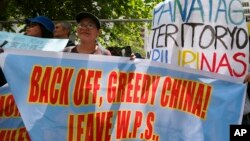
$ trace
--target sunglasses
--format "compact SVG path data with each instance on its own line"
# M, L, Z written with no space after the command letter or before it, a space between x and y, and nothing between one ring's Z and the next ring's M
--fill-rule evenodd
M37 23L31 23L26 26L29 28L33 28L31 27L39 26L39 24Z

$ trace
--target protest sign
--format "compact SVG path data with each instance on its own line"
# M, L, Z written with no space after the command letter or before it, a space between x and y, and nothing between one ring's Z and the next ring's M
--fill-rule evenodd
M240 1L236 0L219 0L215 1L211 0L167 0L160 3L154 8L153 12L152 31L147 44L148 47L147 52L147 56L150 60L162 62L178 66L213 72L222 74L237 78L242 82L247 73L248 67L249 45L248 33L243 9Z
M6 50L4 55L0 55L2 61L1 65L8 81L27 130L30 134L31 140L42 141L66 140L69 141L101 140L105 141L110 140L139 140L164 141L168 140L189 141L198 141L202 140L213 141L229 140L229 125L234 124L239 124L241 121L246 86L241 83L235 82L232 78L217 74L207 72L203 72L169 65L164 63L153 62L141 59L130 61L129 58L121 57L76 54L72 53L66 53L27 51Z
M0 44L4 45L3 46L3 48L12 48L21 49L34 50L53 51L61 51L65 48L68 41L68 39L57 39L41 38L24 35L17 33L4 32L0 31Z
M0 140L3 141L30 141L30 139L27 131L25 127L15 102L13 95L11 94L9 86L7 84L4 86L0 87Z

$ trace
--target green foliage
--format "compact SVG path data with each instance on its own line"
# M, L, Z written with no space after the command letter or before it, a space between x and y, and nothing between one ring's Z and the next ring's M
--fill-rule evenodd
M0 8L1 12L0 21L12 20L23 21L25 18L34 17L38 15L45 15L49 17L53 20L74 20L76 14L82 11L88 11L96 15L101 19L149 19L152 17L151 12L153 8L157 3L161 2L161 0L102 0L43 0L0 0ZM141 31L144 27L146 23L138 22L117 22L113 23L102 23L103 27L103 33L100 38L100 42L105 46L117 46L121 47L126 46L131 46L133 50L133 48L143 48L143 38L141 35ZM11 31L10 25L9 30Z

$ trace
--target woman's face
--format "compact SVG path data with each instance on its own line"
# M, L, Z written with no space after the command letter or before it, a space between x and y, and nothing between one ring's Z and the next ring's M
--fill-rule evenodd
M42 37L42 31L40 25L37 23L29 23L31 24L27 25L25 33L25 35L37 37Z
M92 19L88 18L83 18L85 19L82 19L79 23L77 27L77 31L78 37L79 37L81 41L89 42L89 41L93 42L91 41L95 42L97 37L98 37L100 33L100 29L97 28L95 23Z

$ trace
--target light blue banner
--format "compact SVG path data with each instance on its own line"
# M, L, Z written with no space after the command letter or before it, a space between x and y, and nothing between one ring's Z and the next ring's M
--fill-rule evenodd
M1 87L0 88L0 140L3 141L29 141L30 139L27 131L25 127L15 102L14 98L10 91L10 89L8 85L6 85Z
M76 54L72 53L63 53L32 51L24 51L6 50L4 55L0 56L4 63L1 64L21 115L32 140L37 141L65 141L63 140L72 141L101 140L105 141L110 140L130 140L173 141L229 141L229 125L234 124L240 124L241 120L242 110L246 86L243 84L234 82L228 77L216 74L171 66L167 64L149 61L140 59L132 61L125 57L120 57Z
M61 51L65 48L67 43L69 39L57 39L41 38L29 36L17 33L4 32L0 31L0 45L2 45L4 49L5 48L12 48L21 49L34 50L53 51Z

